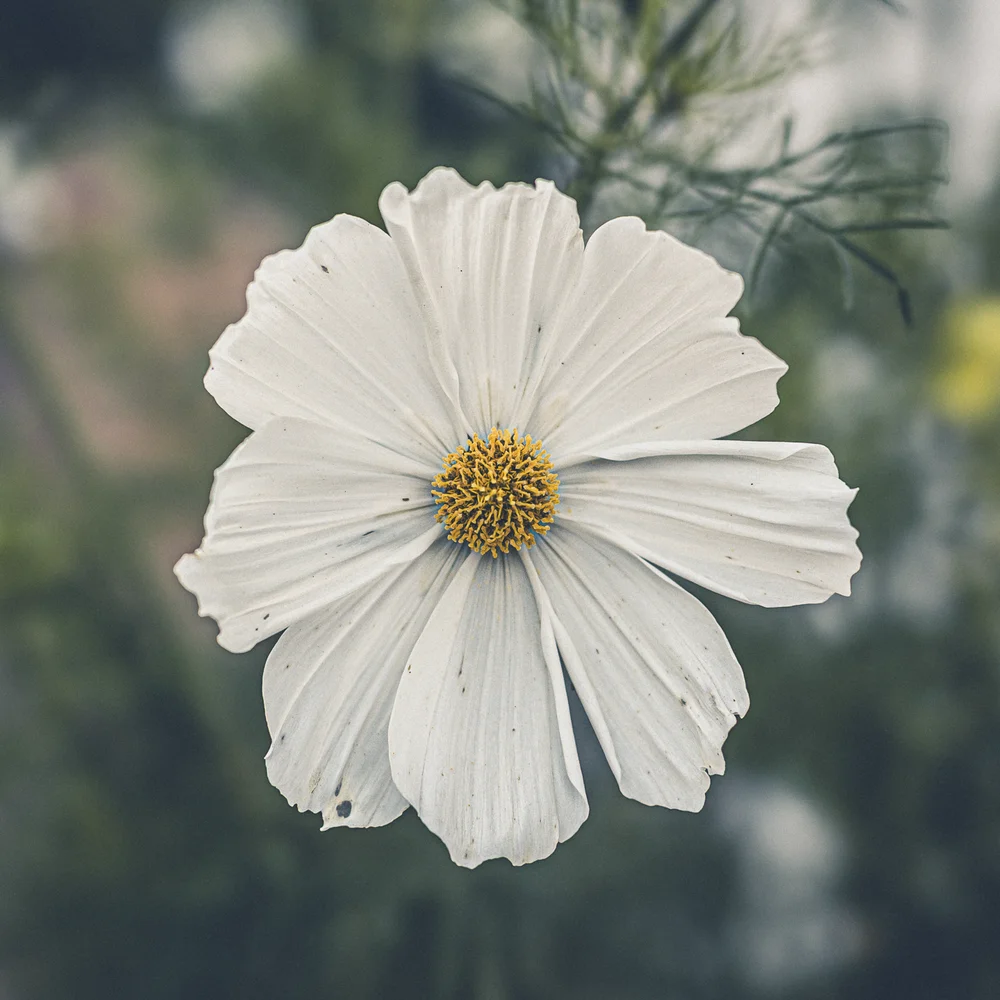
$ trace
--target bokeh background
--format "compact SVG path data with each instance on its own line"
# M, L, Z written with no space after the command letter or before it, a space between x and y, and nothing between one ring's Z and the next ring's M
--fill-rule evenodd
M699 816L645 808L620 796L588 732L579 726L592 818L549 859L519 870L500 860L462 871L411 812L384 830L319 832L319 817L294 812L267 782L259 673L267 650L229 656L170 573L177 556L197 544L212 472L244 433L201 389L208 346L244 309L244 289L262 255L300 242L310 224L345 211L376 221L379 190L394 178L411 185L436 163L454 164L472 181L560 176L566 165L540 132L478 98L457 79L514 87L529 69L502 14L474 3L437 0L4 0L0 12L0 999L310 997L519 998L809 998L987 1000L1000 996L1000 177L1000 9L993 0L907 0L903 13L871 0L825 5L826 63L789 81L780 96L806 134L931 114L951 125L951 183L941 198L951 231L879 235L878 248L912 292L914 323L904 326L891 288L860 272L849 300L832 262L780 258L740 311L745 329L790 362L779 409L755 434L827 443L859 495L852 509L865 557L853 597L817 607L767 612L706 595L746 669L753 706L727 742L727 766Z

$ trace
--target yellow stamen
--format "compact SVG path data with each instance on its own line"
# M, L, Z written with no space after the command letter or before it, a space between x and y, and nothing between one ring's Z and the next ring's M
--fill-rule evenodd
M446 456L443 461L444 470L432 482L432 494L439 507L434 517L445 524L450 541L467 543L473 551L497 557L497 553L534 545L536 535L548 532L558 502L559 480L540 441L533 441L530 434L522 438L516 429L499 430L493 427L485 442L476 434L462 447Z

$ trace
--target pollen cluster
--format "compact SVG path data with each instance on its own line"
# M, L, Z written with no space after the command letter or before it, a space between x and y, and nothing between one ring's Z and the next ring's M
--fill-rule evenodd
M432 494L439 507L434 517L446 527L450 541L468 544L476 552L494 556L534 544L536 535L548 532L558 500L559 480L541 443L527 435L522 438L517 430L492 428L485 441L475 434L464 446L447 455L443 461L444 470L432 482Z

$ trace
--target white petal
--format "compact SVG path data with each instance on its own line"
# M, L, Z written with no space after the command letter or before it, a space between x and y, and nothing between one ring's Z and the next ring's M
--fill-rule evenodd
M726 316L743 291L742 278L721 268L711 257L660 232L648 232L639 218L618 218L599 228L587 243L582 274L572 308L562 315L545 366L549 372L530 423L525 424L564 465L605 446L621 446L632 442L720 437L747 426L769 413L777 403L776 384L786 365L754 339L740 335L737 319Z
M561 478L560 517L587 525L665 569L738 600L772 607L825 601L832 593L850 594L850 579L860 566L861 555L856 544L857 532L848 522L847 509L856 492L840 481L831 453L820 445L735 441L703 441L655 447L656 457L637 457L629 461L594 461L565 470ZM643 454L641 447L606 453L624 459Z
M504 856L517 865L545 857L579 828L588 811L551 622L540 613L520 559L492 558L470 554L450 585L407 660L390 721L389 744L393 778L401 793L414 805L425 824L445 842L454 861L470 868L489 858Z
M425 177L411 194L399 182L388 185L380 200L380 209L420 299L436 358L450 385L449 392L466 417L469 430L482 434L492 426L511 426L518 398L525 392L527 378L537 371L542 341L576 283L583 257L583 244L575 202L557 191L551 182L538 180L535 187L510 183L498 191L485 182L474 189L451 169L438 168Z
M702 807L711 774L723 773L722 744L735 721L750 705L742 672L720 627L701 603L644 561L605 541L562 524L533 550L532 558L553 609L557 642L564 662L624 794L645 803L695 811Z
M268 657L263 678L264 702L272 743L266 762L270 780L299 810L323 813L324 829L334 826L380 826L392 821L409 806L391 780L387 733L392 704L406 658L445 589L463 551L443 538L402 571L395 571L310 618L287 629Z
M211 365L204 383L222 407L243 424L256 429L273 416L296 416L324 422L383 442L398 452L437 461L452 448L462 430L449 415L430 362L421 315L400 258L386 233L362 220L343 214L311 230L301 248L283 251L264 260L247 292L248 310L244 317L226 330L211 351Z
M255 643L418 556L441 534L434 521L429 479L434 473L373 443L297 418L272 420L247 438L217 472L205 521L206 536L199 550L180 559L174 570L183 585L199 597L199 613L215 618L220 624L219 644L234 652L246 651Z

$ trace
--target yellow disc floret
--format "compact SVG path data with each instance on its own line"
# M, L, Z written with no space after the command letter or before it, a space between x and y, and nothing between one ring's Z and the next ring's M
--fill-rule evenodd
M447 528L449 540L467 544L476 552L494 556L534 544L536 534L544 534L553 520L555 507L559 502L559 480L540 441L534 441L529 434L522 438L516 430L492 428L485 441L476 434L462 447L446 456L443 461L444 470L432 482L432 495L439 506L435 518Z

